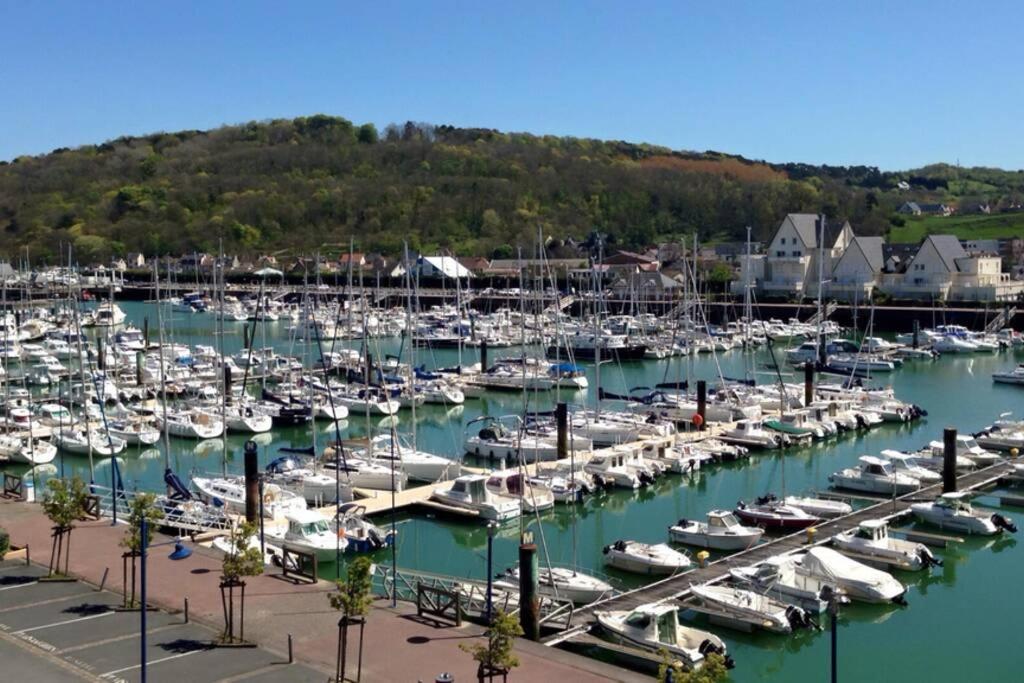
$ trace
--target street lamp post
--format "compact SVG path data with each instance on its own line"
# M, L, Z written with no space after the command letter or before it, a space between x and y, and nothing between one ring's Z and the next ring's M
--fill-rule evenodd
M146 519L143 515L140 521L140 580L141 584L140 593L141 602L140 611L140 683L146 683L147 678L147 551L149 546L148 542L148 524ZM156 547L174 544L175 549L168 557L172 560L180 560L185 559L191 555L192 551L184 546L180 538L173 541L153 545Z
M489 626L492 622L492 617L493 575L493 542L496 525L493 521L487 524L487 583L486 606L486 621Z

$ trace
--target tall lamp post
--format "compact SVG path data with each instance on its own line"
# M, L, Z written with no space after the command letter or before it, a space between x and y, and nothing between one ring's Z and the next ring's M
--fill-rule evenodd
M831 683L837 683L837 666L838 644L837 636L839 612L841 604L849 604L849 598L843 594L838 592L834 587L827 585L821 591L820 596L828 605L827 611L830 616L831 624Z
M141 599L140 616L140 683L146 683L147 679L147 579L147 555L148 545L147 541L148 525L144 515L140 522L140 580L141 584L140 595ZM175 540L152 545L152 548L174 544L175 548L169 556L170 560L182 560L191 556L192 551L184 545L180 538Z

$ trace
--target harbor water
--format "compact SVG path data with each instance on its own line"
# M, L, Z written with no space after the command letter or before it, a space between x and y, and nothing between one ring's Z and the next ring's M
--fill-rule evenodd
M826 489L830 472L854 465L858 457L888 448L910 450L940 438L944 426L975 432L1005 412L1024 418L1024 387L992 384L991 372L1011 368L1018 360L1013 350L907 361L903 367L871 382L894 387L899 398L926 408L928 417L910 425L883 425L869 432L841 436L781 453L755 454L747 461L710 466L692 479L670 475L635 493L618 491L594 497L577 506L560 506L538 518L524 518L547 562L608 574L623 587L640 585L639 579L604 569L602 547L619 539L666 542L668 526L680 518L702 518L709 509L726 508L767 492L792 493ZM910 586L907 607L854 604L843 608L839 634L839 667L841 680L957 681L978 678L985 680L1020 680L1020 661L1013 653L1022 640L1015 615L1024 609L1024 593L1018 589L1024 557L1013 536L968 541L938 552L946 565L914 574L896 572L899 579ZM397 517L399 567L480 579L487 578L487 530L479 523L453 521L419 513ZM822 681L829 673L829 633L803 632L794 636L748 635L712 626L726 641L737 664L730 681ZM127 489L162 491L165 461L184 478L193 473L242 473L242 435L229 435L226 450L221 439L199 442L171 438L169 454L162 447L129 447L119 465ZM601 386L613 393L680 379L717 381L718 376L741 377L753 368L760 383L774 381L769 351L761 349L749 355L738 349L721 354L601 366ZM454 408L429 405L399 413L395 430L422 450L460 458L465 425L480 415L500 416L524 412L523 395L490 393ZM280 447L322 446L336 435L332 423L318 422L310 428L276 429L258 439L261 466L278 456ZM218 345L213 314L165 314L165 333L177 343ZM494 573L515 563L521 522L501 526L494 537ZM288 337L288 322L266 323L256 335L256 346L271 345L284 354L302 355L302 346ZM389 419L352 414L339 427L343 439L390 431ZM155 340L156 308L149 303L121 303L131 322L141 328L146 317ZM429 368L457 363L457 351L416 349L416 362ZM60 454L54 464L58 473L89 478L88 459ZM591 389L581 392L562 391L562 401L593 406L597 395L593 364L586 364ZM225 323L225 348L230 354L242 349L243 323ZM400 352L400 339L370 340L370 352L377 358ZM111 485L110 464L97 458L93 473L97 484ZM528 396L530 409L552 408L554 392ZM515 348L491 350L491 359L521 353ZM478 361L476 350L463 351L463 363ZM379 564L392 562L389 549L374 557ZM37 475L36 490L41 492L46 474ZM801 375L789 371L788 381L801 382ZM325 565L320 574L338 571L333 565ZM359 340L343 346L362 348ZM386 515L377 523L390 524Z

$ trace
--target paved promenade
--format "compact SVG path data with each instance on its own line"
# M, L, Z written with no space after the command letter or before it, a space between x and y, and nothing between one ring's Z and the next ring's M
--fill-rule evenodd
M334 668L338 614L330 608L326 595L334 589L330 582L297 585L281 578L279 569L269 569L267 574L247 580L245 634L276 662L286 661L288 633L292 635L295 661L321 674L317 680L327 680ZM388 601L378 600L367 621L363 668L363 681L433 681L440 672L451 672L458 682L475 681L475 663L457 645L477 641L483 629L477 625L449 626L418 620L413 605L401 602L393 609ZM220 553L193 545L194 554L189 559L176 562L168 559L169 547L154 548L150 553L148 591L149 604L171 611L181 611L187 596L191 620L212 629L222 629L223 621L219 587ZM531 642L519 641L515 650L522 663L509 678L514 681L631 681L650 680L634 673L593 660ZM72 534L70 572L95 587L105 580L107 590L121 593L121 549L118 544L126 528L103 520L80 523ZM6 501L0 502L0 525L9 531L13 545L29 545L33 563L47 563L50 549L50 525L38 505ZM311 680L294 669L297 678L200 677L204 680ZM228 658L251 656L252 650L219 650ZM137 646L123 645L126 657L138 661ZM0 657L14 645L0 643ZM26 651L20 647L17 661L22 661ZM261 675L269 676L278 670L273 667Z

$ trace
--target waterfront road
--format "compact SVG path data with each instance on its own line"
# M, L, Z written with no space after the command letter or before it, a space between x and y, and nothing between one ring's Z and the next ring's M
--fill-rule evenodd
M333 583L297 584L283 580L278 569L269 569L265 575L247 579L245 610L245 637L261 646L256 649L213 648L209 645L223 624L219 579L222 557L217 551L193 545L193 556L180 562L168 559L169 547L152 548L148 565L148 601L159 609L148 612L148 641L149 681L325 681L333 672L338 635L338 613L330 607L326 595L334 590ZM47 570L19 559L0 564L0 662L31 667L34 656L42 670L55 672L52 677L37 675L8 680L139 680L139 612L119 612L111 608L121 601L121 549L118 545L127 527L101 520L80 522L72 534L70 571L83 582L61 583L37 582ZM377 600L366 622L362 681L432 681L442 672L451 672L457 682L475 680L475 662L457 646L481 641L482 628L474 624L452 625L417 618L414 604L400 603L393 609L387 601ZM513 679L527 681L628 681L651 680L618 667L536 643L518 641L515 651L521 662ZM0 527L7 529L15 546L28 545L33 562L48 562L50 525L37 504L1 500ZM287 664L287 635L292 634L295 664ZM190 623L184 623L184 598L189 600Z

